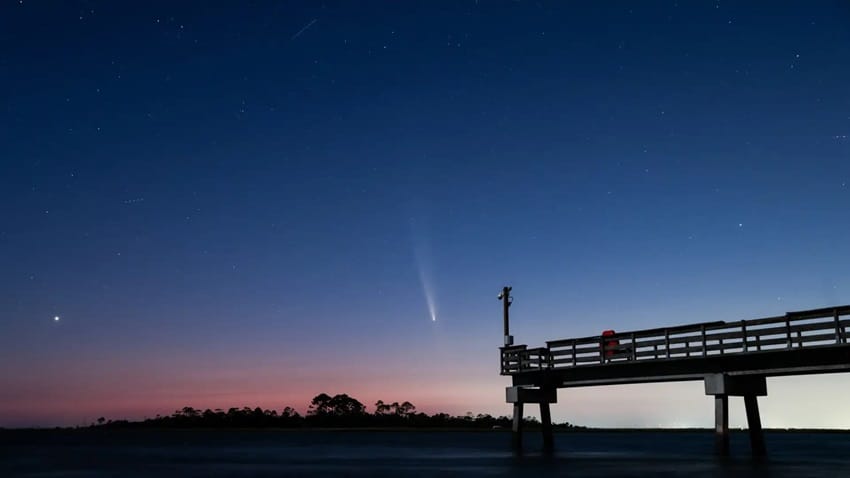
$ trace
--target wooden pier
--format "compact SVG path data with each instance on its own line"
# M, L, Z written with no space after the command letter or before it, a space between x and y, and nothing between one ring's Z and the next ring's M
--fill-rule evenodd
M744 398L752 452L756 456L765 456L766 450L759 414L757 396L767 396L766 377L841 372L850 372L850 347L847 343L847 328L850 323L850 305L786 313L780 316L727 322L720 321L633 331L570 339L547 341L545 347L530 348L525 345L513 345L513 338L509 333L510 287L505 287L499 297L503 301L505 343L501 349L501 374L511 377L513 385L506 390L506 401L513 404L513 443L516 448L522 448L522 416L524 403L536 403L540 406L544 449L553 449L550 403L557 403L557 388L605 385L698 380L704 381L706 394L715 397L715 450L720 455L729 455L728 396L740 396Z

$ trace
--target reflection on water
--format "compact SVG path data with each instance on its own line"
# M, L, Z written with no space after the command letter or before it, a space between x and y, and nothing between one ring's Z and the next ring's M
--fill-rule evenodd
M850 434L825 433L767 434L770 457L766 462L753 462L748 456L748 442L745 434L733 434L733 458L717 460L712 454L713 438L710 432L577 432L556 435L556 452L551 455L540 454L539 436L528 433L526 454L511 453L508 433L471 432L253 431L98 431L0 431L0 476L231 476L235 477L270 476L541 476L611 477L616 476L842 476L850 469Z

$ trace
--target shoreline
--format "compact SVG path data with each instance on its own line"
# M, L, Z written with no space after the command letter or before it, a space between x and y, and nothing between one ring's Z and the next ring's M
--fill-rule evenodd
M128 432L172 432L176 433L195 432L209 432L213 433L228 432L320 433L325 432L339 433L362 432L382 433L393 432L418 433L444 433L449 432L468 433L472 432L485 433L511 433L511 428L463 428L441 427L426 428L410 427L310 427L294 428L272 427L218 427L150 428L116 427L107 428L97 427L64 427L42 428L34 427L32 428L0 428L0 434L28 432L41 433L54 432L95 433ZM553 433L560 434L585 433L713 433L715 428L588 428L554 428ZM765 433L813 433L836 434L850 433L850 429L792 428L764 428ZM748 433L748 428L730 428L731 433ZM540 428L532 427L524 427L525 432L537 432Z

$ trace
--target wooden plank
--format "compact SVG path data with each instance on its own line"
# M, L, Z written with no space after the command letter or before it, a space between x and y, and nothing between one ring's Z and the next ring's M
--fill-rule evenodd
M597 354L596 356L588 357L577 357L575 361L580 364L583 363L599 363L599 357Z
M583 369L588 367L592 368L603 367L605 368L617 366L617 364L632 363L646 364L647 363L676 362L687 359L688 363L697 364L692 360L712 360L712 358L720 358L724 356L714 353L710 354L706 357L692 358L686 358L684 353L675 353L668 359L663 358L658 360L643 358L638 358L636 361L632 360L628 360L628 355L623 355L612 357L605 364L600 364L597 357L588 357L582 363L581 361L574 365L569 360L565 363L557 363L550 369L544 370L560 370L573 369L577 367ZM772 339L779 341L779 348L768 349L760 353L753 352L746 354L741 353L739 350L726 357L733 357L756 356L765 353L783 353L787 350L784 343L784 339ZM812 349L835 348L835 343L831 343L823 345L807 345L804 350ZM506 375L515 375L539 370L536 368L519 371L515 370L510 373L506 373ZM832 340L824 334L824 337L816 337L828 341ZM850 366L850 361L842 366L846 369ZM811 373L803 371L799 373Z
M750 337L776 335L784 335L786 336L790 333L795 331L795 328L789 323L774 327L757 329L749 328L747 330L747 336ZM802 324L797 325L796 327L801 327L801 330L816 330L826 328L828 328L830 324L826 323L827 327L825 327L821 324Z
M788 318L785 314L781 316L775 316L756 319L750 319L741 321L745 322L748 328L754 326L780 323L784 323Z
M797 340L802 344L807 344L815 342L819 342L828 341L832 343L836 343L836 339L836 338L833 332L817 334L804 335L800 336Z
M549 347L549 353L551 353L559 355L570 354L574 351L577 353L589 352L590 351L599 352L599 343L594 347L589 347L585 346L579 347Z
M688 347L672 347L664 351L665 355L671 356L686 355L690 353L702 353L704 349L706 355L710 355L714 352L721 353L743 353L744 345L742 341L710 343L708 339L704 347L700 344ZM587 352L584 356L573 356L567 352L553 351L553 364L598 362L599 358L598 351ZM658 354L656 350L638 344L633 354L627 351L618 353L611 357L605 357L614 359L629 358L640 360L649 357L655 358ZM834 333L829 333L810 335L803 335L799 338L793 338L793 344L804 344L817 342L834 341ZM783 337L760 340L757 347L769 349L779 345L787 345L787 340ZM748 344L755 347L756 341L751 339Z
M784 324L780 326L767 328L747 328L746 335L750 337L776 335L783 335L787 336L789 332L818 330L827 330L832 329L834 325L832 321L824 321L824 322L801 324ZM725 338L739 337L744 334L740 332L727 334L710 334L706 337L710 340L721 338ZM844 321L842 325L850 325L850 320Z
M633 333L637 336L640 337L656 335L662 335L668 332L671 333L681 333L687 331L699 331L700 327L704 326L709 329L726 326L727 323L723 321L712 321L708 322L684 325L640 330L628 333Z
M599 354L599 349L593 351L581 352L574 354L570 351L552 351L550 355L554 358L561 358L570 357L577 356L575 357L587 356L591 355L598 356Z
M599 358L598 354L594 356L580 357L575 357L574 361L573 359L569 360L569 362L585 363L589 363L592 362L597 363L599 362ZM557 361L554 362L562 363L562 361L555 360Z
M805 318L813 318L836 315L846 315L850 314L850 305L845 305L841 306L832 307L800 311L788 312L786 315L790 316L796 319Z
M690 332L699 332L704 325L707 331L735 327L740 324L747 328L752 328L759 325L780 324L791 321L819 318L832 318L836 313L840 316L850 315L850 305L802 311L789 312L784 315L733 322L716 321L685 325L638 330L615 335L612 339L621 339L628 338L632 333L637 338L649 337L670 334L680 334ZM577 344L598 344L600 335L569 339L562 339L545 342L548 347L571 346L573 342Z
M850 346L832 344L789 349L782 348L746 354L740 353L694 358L677 358L654 360L619 361L603 364L588 363L575 367L567 365L542 371L532 371L512 374L514 386L525 385L555 384L559 387L577 386L575 384L593 384L641 383L687 379L682 377L702 378L702 374L715 372L721 370L731 373L752 373L765 376L802 375L816 373L850 372Z
M823 330L830 330L834 331L836 327L836 323L840 328L842 325L846 325L850 324L850 320L839 321L829 320L825 320L825 321L813 323L801 324L792 324L791 329L795 332L800 331Z
M789 347L788 343L787 338L783 337L779 337L771 339L760 339L758 344L760 349L769 348L777 345L781 345L785 348ZM783 348L782 346L778 348Z
M675 348L669 349L670 356L674 358L678 355L683 355L687 356L688 353L702 353L703 349L702 345L700 344L689 348L685 347ZM721 350L721 346L716 344L706 345L706 355L710 355L713 352L719 352ZM646 357L654 357L654 350L648 350L646 351L640 351L636 352L636 357L639 359ZM726 353L733 353L727 346ZM739 345L738 350L742 349Z
M703 337L699 334L694 334L696 335L663 337L658 339L646 340L637 340L636 343L637 347L669 346L669 345L686 343L688 342L701 341ZM725 335L715 334L715 335L707 334L705 338L709 341L714 340L721 337ZM731 337L737 336L741 336L741 332L735 332L737 333L725 334Z
M699 354L705 357L731 353L735 354L755 350L779 350L796 345L798 347L818 346L830 343L846 343L846 329L850 324L850 319L841 319L842 315L850 314L850 306L840 306L808 311L790 312L785 315L737 322L725 322L719 321L622 333L604 337L594 336L575 339L565 339L545 342L548 346L529 349L524 345L502 347L503 361L503 371L521 370L525 368L541 369L556 366L591 364L604 364L608 362L659 360ZM606 352L614 350L616 354L606 357ZM794 323L805 320L816 320L808 323ZM606 343L615 341L620 343L610 346ZM804 332L824 332L817 334L804 334Z
M554 359L553 358L552 363L555 367L561 364L574 364L578 361L573 358L574 357L568 357L570 358Z
M589 344L598 344L599 336L590 336L592 337L587 337L571 339L562 339L545 342L549 348L564 346L571 346L574 342L576 345Z

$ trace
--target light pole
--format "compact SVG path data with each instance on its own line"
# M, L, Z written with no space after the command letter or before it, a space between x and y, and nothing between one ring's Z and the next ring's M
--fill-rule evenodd
M513 287L505 286L497 298L503 302L503 314L504 336L504 346L509 346L513 345L513 338L510 334L509 329L509 308L512 302L512 297L509 295Z

